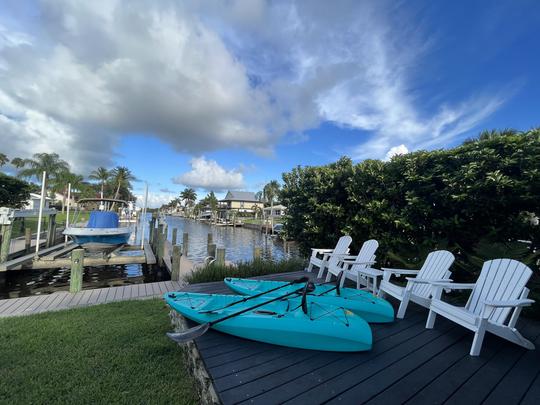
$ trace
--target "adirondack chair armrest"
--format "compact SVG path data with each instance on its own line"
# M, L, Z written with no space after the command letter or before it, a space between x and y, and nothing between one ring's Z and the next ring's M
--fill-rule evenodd
M410 275L418 274L419 270L402 269L394 268L383 268L385 267L381 268L383 271L388 272L392 274L402 275L403 274L412 274Z
M496 308L507 307L521 307L528 306L532 305L535 301L531 299L516 299L518 300L502 301L485 301L484 303L486 307L492 307Z
M438 279L434 280L426 279L421 279L410 277L406 277L406 280L412 283L426 284L441 283L451 283L454 281L450 279Z
M374 264L377 262L375 261L365 261L359 262L354 260L342 259L341 261L345 262L345 263L354 265L355 264Z
M434 287L442 287L445 289L451 290L456 289L472 289L476 286L475 285L474 283L462 283L444 282L432 281L430 284Z
M333 253L329 252L331 253L325 253L325 256L331 257L348 258L355 258L358 256L354 256L350 255L347 253L339 254L341 253Z
M325 249L315 248L311 248L312 252L312 256L316 256L318 254L330 253L333 252L333 249Z

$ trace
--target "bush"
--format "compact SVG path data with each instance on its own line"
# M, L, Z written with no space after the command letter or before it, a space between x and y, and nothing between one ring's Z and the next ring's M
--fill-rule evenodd
M257 260L250 262L241 262L233 266L212 264L203 267L192 272L186 279L190 284L217 281L223 281L224 278L229 277L247 278L261 275L301 271L306 267L306 262L302 259L295 258L283 260L278 262L267 260Z
M22 208L29 197L29 194L32 190L32 186L28 183L11 176L0 173L0 207Z

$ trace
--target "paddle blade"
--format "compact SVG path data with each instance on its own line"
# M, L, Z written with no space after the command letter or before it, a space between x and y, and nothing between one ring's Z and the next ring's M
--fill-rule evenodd
M206 324L201 324L182 332L170 332L166 333L169 338L177 343L186 343L205 334L210 328L210 323L204 323Z

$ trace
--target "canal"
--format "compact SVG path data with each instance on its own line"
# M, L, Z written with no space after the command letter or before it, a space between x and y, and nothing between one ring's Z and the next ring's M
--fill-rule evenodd
M278 261L285 258L298 256L298 252L294 245L289 244L285 251L283 241L262 233L258 230L239 227L219 227L198 221L177 217L168 216L166 220L168 226L169 240L171 240L173 227L178 229L178 243L182 243L182 233L189 233L188 257L197 264L203 261L207 253L207 234L212 232L214 243L219 247L226 248L226 260L233 262L248 261L252 259L253 247L261 247L263 252L263 258ZM0 273L0 299L22 297L32 295L48 294L58 291L69 291L69 284L70 272L69 268L47 270L20 270ZM103 267L86 267L83 279L83 289L90 289L131 284L147 283L166 280L170 278L166 270L144 265L123 265ZM132 234L131 244L140 243L140 231L137 235ZM148 238L148 226L145 225L145 237ZM146 223L147 225L150 218L149 214Z

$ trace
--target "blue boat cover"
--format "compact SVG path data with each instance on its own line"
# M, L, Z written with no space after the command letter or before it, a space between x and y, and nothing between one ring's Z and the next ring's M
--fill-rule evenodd
M90 214L89 220L86 228L118 228L119 222L119 218L117 214L113 212L109 211L92 211Z

